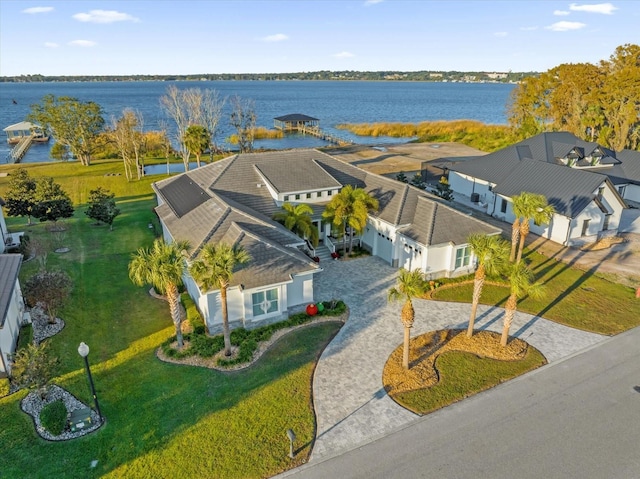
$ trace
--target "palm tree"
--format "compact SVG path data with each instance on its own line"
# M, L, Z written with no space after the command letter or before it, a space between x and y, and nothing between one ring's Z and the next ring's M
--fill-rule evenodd
M510 280L510 294L505 305L505 311L501 341L501 346L506 346L510 329L517 307L518 300L527 295L535 300L543 296L544 288L542 284L538 282L534 283L534 276L530 269L523 263L518 262L511 265Z
M514 220L512 231L512 239L510 260L518 262L521 260L525 242L530 230L530 220L533 220L535 225L548 224L555 212L554 206L548 204L545 195L524 192L513 197L513 211L516 216L516 220ZM518 227L516 231L516 223L518 223ZM516 248L517 250L517 259L516 256Z
M477 267L475 272L472 305L467 333L467 337L472 337L477 310L482 292L486 274L493 275L497 274L502 271L507 263L509 251L509 244L499 236L490 236L482 234L474 234L468 237L468 242L477 260Z
M273 214L273 219L284 225L288 229L311 242L314 248L317 247L319 240L319 233L317 229L313 224L312 218L313 210L309 205L303 203L295 205L285 202L282 206L282 210Z
M225 346L224 353L227 357L231 355L231 348L230 333L227 302L227 290L233 276L236 265L244 264L250 261L250 255L240 246L233 247L224 243L216 244L208 244L204 246L198 258L190 267L190 273L199 284L204 291L208 291L218 287L220 291L222 310L224 345Z
M339 193L335 195L326 207L322 216L332 222L334 226L338 226L342 227L343 247L345 254L351 253L352 243L352 234L350 238L349 250L347 253L346 244L346 230L347 226L360 233L364 230L368 217L369 212L377 211L378 207L378 201L361 188L355 188L351 185L347 185L341 189Z
M129 277L133 283L139 286L150 284L158 291L165 292L169 304L171 316L175 326L178 348L182 349L183 345L181 326L183 316L179 299L179 288L183 283L183 275L185 267L185 253L190 247L187 241L177 241L173 243L166 243L161 239L156 239L151 248L141 248L132 255L132 259L128 265Z
M404 326L403 368L409 369L410 330L413 325L415 317L415 313L411 299L421 296L426 292L427 284L424 278L423 273L419 270L409 271L401 267L398 274L397 286L388 290L388 301L394 301L404 299L405 302L402 308L401 315L401 320Z
M202 154L204 153L209 146L210 141L210 137L209 133L205 127L201 125L191 125L186 130L184 137L184 143L189 152L193 152L196 156L197 166L200 167L200 162Z

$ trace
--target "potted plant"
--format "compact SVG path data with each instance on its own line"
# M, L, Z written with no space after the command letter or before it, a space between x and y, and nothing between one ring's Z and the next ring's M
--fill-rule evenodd
M340 256L338 252L332 252L331 255L331 257L335 260L339 259Z

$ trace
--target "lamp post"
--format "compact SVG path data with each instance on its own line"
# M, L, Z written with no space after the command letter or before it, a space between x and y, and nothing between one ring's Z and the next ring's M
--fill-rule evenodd
M88 360L89 348L87 344L83 342L81 342L78 348L78 352L81 357L83 357L87 374L90 384L90 388L94 401L95 406L101 423L103 419L100 409L91 373Z

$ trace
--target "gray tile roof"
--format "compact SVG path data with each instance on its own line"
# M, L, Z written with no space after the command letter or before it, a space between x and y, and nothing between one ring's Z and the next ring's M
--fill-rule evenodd
M8 310L12 297L22 260L22 254L0 254L0 330L4 325Z
M289 152L289 154L279 156L270 161L255 165L255 169L270 183L277 192L282 193L294 193L305 191L334 188L339 189L342 185L326 171L314 161L308 161L308 158L302 158L296 157Z
M439 244L449 242L464 243L469 234L475 232L497 233L499 230L448 207L428 193L398 181L370 173L316 150L293 150L251 154L240 154L157 183L153 187L166 203L158 206L156 211L174 239L190 240L192 258L196 257L203 245L209 243L238 241L246 245L254 260L242 270L237 283L248 285L271 284L293 274L318 270L318 266L299 250L286 246L300 243L301 239L271 219L273 213L280 210L263 181L266 177L277 190L295 188L297 180L310 188L325 187L339 188L348 184L363 188L380 202L380 210L374 215L391 224L404 228L407 235L425 245ZM325 205L313 204L315 213L321 213Z

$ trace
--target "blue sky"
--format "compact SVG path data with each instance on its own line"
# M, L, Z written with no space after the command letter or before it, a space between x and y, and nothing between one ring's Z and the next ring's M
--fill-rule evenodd
M617 46L627 43L640 43L640 2L636 0L592 3L543 0L535 1L326 0L250 1L201 0L197 1L177 1L161 0L94 1L0 0L0 77L27 74L65 75L187 74L202 73L268 73L331 70L377 70L544 71L562 63L596 62L609 58Z

